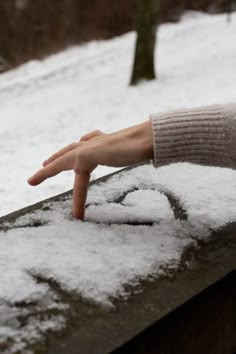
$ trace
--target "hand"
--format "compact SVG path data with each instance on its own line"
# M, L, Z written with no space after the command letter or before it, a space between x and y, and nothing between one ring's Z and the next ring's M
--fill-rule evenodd
M153 152L152 129L150 120L141 124L109 134L102 133L101 131L94 131L82 137L79 142L70 144L53 155L43 163L44 167L28 179L28 183L34 187L48 178L54 176L63 171L74 169L75 177L73 192L73 216L78 219L84 220L85 206L87 193L91 172L99 165L103 165L115 167L123 167L145 161L153 158Z

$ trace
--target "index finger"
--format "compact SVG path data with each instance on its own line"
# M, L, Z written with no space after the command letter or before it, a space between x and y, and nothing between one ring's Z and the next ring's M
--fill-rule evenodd
M73 216L77 219L83 220L84 218L85 210L85 206L87 195L88 187L90 178L90 174L89 172L85 172L80 174L75 174L74 186L73 191Z

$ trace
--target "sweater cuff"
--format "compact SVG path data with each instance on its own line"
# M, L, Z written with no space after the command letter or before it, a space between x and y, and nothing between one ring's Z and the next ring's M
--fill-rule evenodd
M215 105L213 106L173 111L160 114L152 114L150 117L152 124L153 135L154 165L156 167L177 162L188 162L206 165L210 165L226 167L230 164L230 158L227 150L226 133L226 121L227 117L221 105Z

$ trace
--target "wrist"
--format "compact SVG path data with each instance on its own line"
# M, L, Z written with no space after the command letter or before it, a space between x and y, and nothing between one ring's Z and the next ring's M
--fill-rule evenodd
M109 161L116 167L125 166L144 162L153 159L153 145L152 128L151 121L149 120L142 123L119 131L108 135L106 141L106 150L113 161Z
M148 160L153 159L153 140L152 125L150 120L148 120L141 124L141 130L142 138L141 138L144 149L145 158Z
M153 139L152 128L152 124L150 120L144 122L133 127L133 138L135 139L136 143L140 148L141 149L137 149L142 152L141 157L142 161L149 160L153 159Z

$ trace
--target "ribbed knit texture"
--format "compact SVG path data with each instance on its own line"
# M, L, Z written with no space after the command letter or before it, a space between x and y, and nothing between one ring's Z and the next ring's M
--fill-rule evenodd
M151 115L153 133L154 155L154 164L156 167L175 162L189 162L206 165L236 168L236 104L229 104L222 106L218 105L181 110L158 114Z

